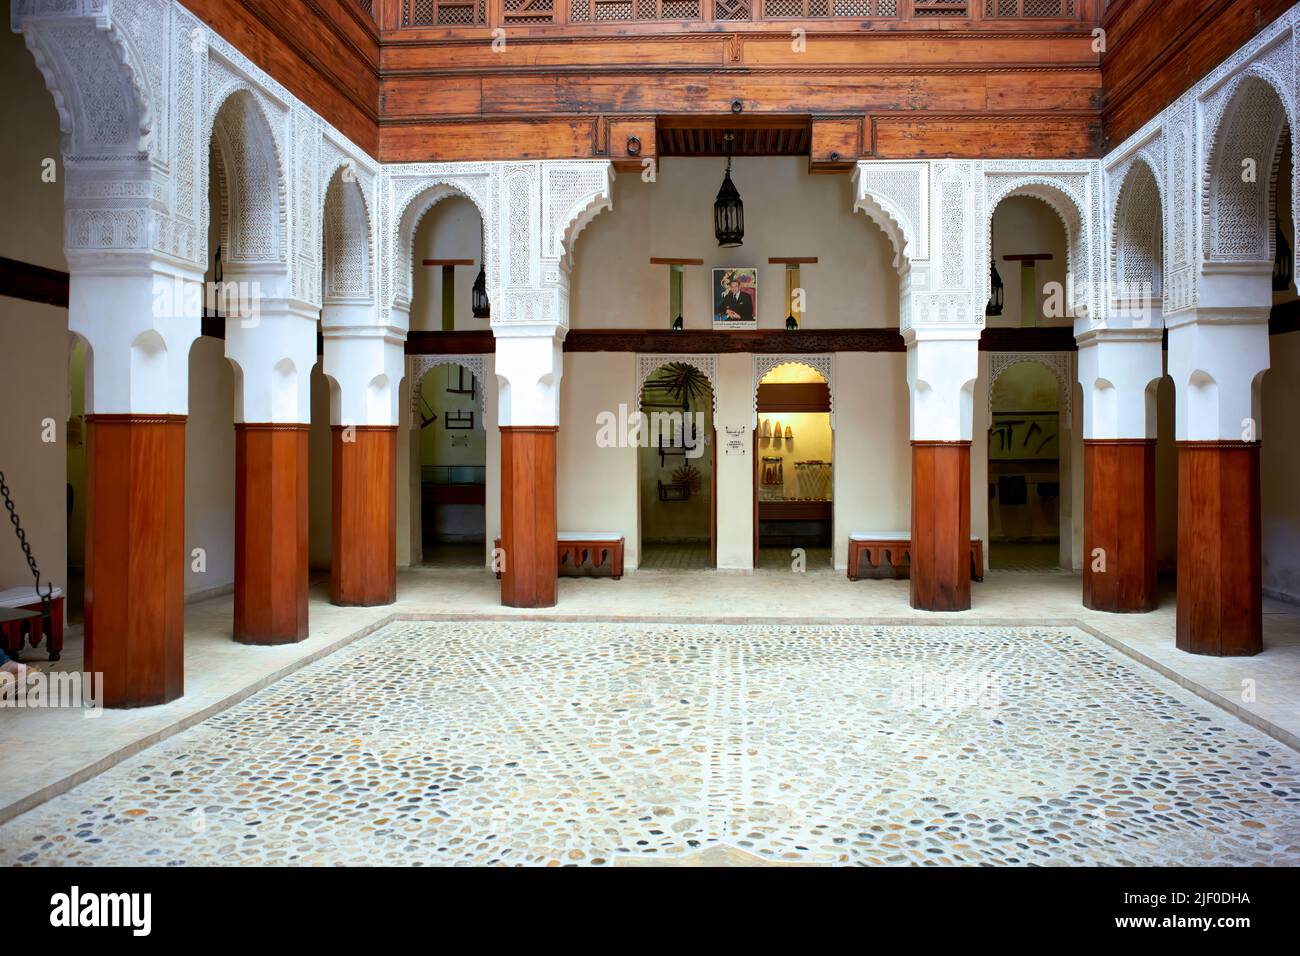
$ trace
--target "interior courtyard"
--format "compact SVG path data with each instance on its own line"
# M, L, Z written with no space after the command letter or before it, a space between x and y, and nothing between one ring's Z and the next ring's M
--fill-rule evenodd
M1114 0L661 0L318 0L291 17L249 0L9 0L0 64L4 219L0 226L0 647L12 664L0 679L0 858L4 866L411 865L1297 866L1300 855L1300 303L1294 276L1300 176L1300 7L1278 2Z

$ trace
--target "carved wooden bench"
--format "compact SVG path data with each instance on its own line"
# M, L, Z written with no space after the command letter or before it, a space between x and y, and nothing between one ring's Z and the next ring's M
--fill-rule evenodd
M910 574L911 546L910 532L860 532L850 534L848 544L848 562L847 575L850 580L858 580L862 558L866 558L868 565L881 568L886 561L899 577L906 577ZM970 545L971 576L973 581L982 581L984 574L982 539L972 538Z
M44 618L39 617L23 622L9 622L0 629L0 636L6 653L15 659L23 645L22 625L26 624L30 631L29 642L32 647L37 647L43 636L50 661L59 661L63 645L64 613L64 594L57 585L52 591L51 598L49 633L44 635ZM0 592L0 607L43 612L42 602L34 587L17 587Z
M579 576L584 569L597 570L607 567L613 579L621 579L623 573L624 551L624 537L614 532L559 532L557 536L557 563L559 576ZM501 549L501 538L496 538L494 544L495 549Z

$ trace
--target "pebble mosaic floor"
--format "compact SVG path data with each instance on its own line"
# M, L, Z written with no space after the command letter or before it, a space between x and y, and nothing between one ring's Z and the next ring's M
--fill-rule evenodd
M924 626L708 625L478 621L398 623L367 637L0 827L0 864L685 864L1300 864L1300 756L1072 628Z

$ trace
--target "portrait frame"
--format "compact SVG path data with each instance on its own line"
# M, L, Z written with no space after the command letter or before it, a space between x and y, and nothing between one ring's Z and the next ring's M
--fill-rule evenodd
M714 330L756 330L758 326L758 269L754 267L726 267L712 269L712 297L713 319L712 326ZM733 291L733 282L737 285ZM745 298L736 299L737 295Z

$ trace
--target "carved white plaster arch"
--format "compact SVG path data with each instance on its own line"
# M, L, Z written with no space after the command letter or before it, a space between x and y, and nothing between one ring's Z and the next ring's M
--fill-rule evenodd
M1207 133L1201 189L1201 220L1202 258L1207 262L1226 263L1271 261L1275 252L1273 216L1282 140L1285 128L1295 129L1292 104L1276 74L1259 63L1253 63L1226 83L1206 106ZM1245 181L1242 164L1248 159L1255 163L1255 182ZM1293 163L1296 147L1293 135Z
M474 204L482 221L485 239L482 253L485 258L490 300L497 306L494 286L495 228L487 168L479 166L462 170L443 170L430 166L400 167L401 173L391 181L392 195L390 225L385 245L389 252L391 265L385 272L386 280L382 300L383 304L410 309L414 271L414 238L422 220L441 201L454 196L467 199Z
M719 386L717 371L717 356L710 354L672 354L650 353L637 355L635 390L635 400L639 410L645 382L656 370L666 365L677 363L688 364L700 370L709 380L711 388L712 410L716 417Z
M1058 410L1068 429L1072 420L1073 377L1071 371L1071 352L1023 352L1019 353L991 353L988 398L989 421L992 422L994 387L998 379L1007 369L1020 364L1038 364L1048 369L1058 382Z
M354 163L345 160L329 174L323 206L323 248L322 301L371 302L374 298L373 222L365 191L361 186Z
M245 82L237 80L223 88L221 97L211 110L201 148L206 156L210 142L216 141L222 203L224 214L220 229L224 263L288 263L290 255L288 231L289 179L276 128L258 92ZM205 159L202 192L206 201L210 171ZM204 201L203 232L205 242L211 212ZM241 246L234 248L232 231L236 233Z
M1048 172L1037 172L1023 175L998 172L988 184L990 191L985 210L985 257L984 282L989 283L989 265L993 258L993 222L997 209L1003 201L1015 197L1030 197L1045 203L1058 217L1066 233L1068 269L1073 287L1066 290L1069 313L1074 316L1084 311L1091 316L1096 316L1096 294L1102 279L1102 271L1090 238L1100 204L1096 197L1091 203L1086 196L1088 174L1059 175ZM1075 293L1078 288L1083 288L1086 294L1080 299Z
M1138 153L1125 167L1115 200L1110 229L1109 270L1112 305L1132 303L1132 297L1126 293L1144 283L1150 283L1153 299L1163 299L1166 286L1164 271L1167 258L1165 251L1166 236L1163 194L1159 173L1145 153Z
M753 361L752 390L753 400L753 425L757 428L758 418L758 388L764 378L774 369L787 365L800 365L809 369L820 375L827 385L830 401L830 418L831 428L835 429L834 380L834 359L832 353L801 354L760 354L754 354Z
M411 428L417 430L421 415L422 382L425 375L432 369L442 365L458 365L467 369L473 374L478 384L480 420L479 429L486 429L486 383L484 379L484 356L480 354L442 354L438 355L410 355L408 371L410 385L411 409Z
M49 10L35 0L13 0L10 19L14 29L22 29L25 44L32 55L57 108L64 158L74 162L82 159L135 158L166 142L151 135L158 124L153 101L157 93L149 89L148 70L116 18L106 18L98 6L69 1ZM44 13L56 14L58 22L47 25L40 22Z
M864 162L857 163L853 174L854 210L863 212L879 226L891 243L895 254L893 265L902 274L907 272L913 262L929 260L929 164L921 162Z

